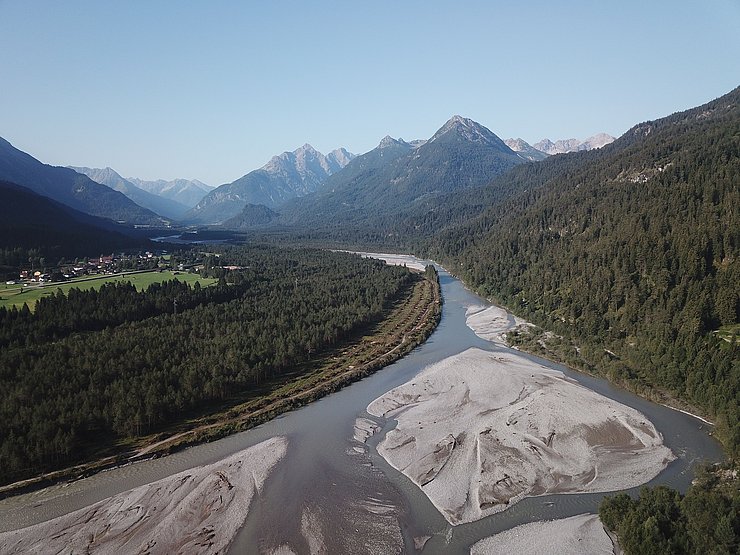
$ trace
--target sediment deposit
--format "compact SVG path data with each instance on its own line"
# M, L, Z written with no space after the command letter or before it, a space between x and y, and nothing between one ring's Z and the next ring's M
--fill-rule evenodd
M194 468L114 496L69 514L26 528L0 534L0 553L91 553L95 554L146 553L224 553L245 521L252 499L257 496L271 471L285 454L287 447L286 438L276 437L239 452L214 464Z
M625 489L645 483L658 474L674 457L653 425L639 412L587 389L562 373L537 364L513 352L494 353L472 348L428 367L412 380L380 397L368 406L370 415L396 419L399 423L379 444L378 451L388 462L416 482L452 525L472 521L502 510L524 497L557 493L602 492Z

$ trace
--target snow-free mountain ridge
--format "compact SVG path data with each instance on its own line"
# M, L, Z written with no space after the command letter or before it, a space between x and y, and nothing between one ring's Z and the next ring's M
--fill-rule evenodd
M133 177L127 177L126 179L141 189L153 194L175 201L191 209L195 205L207 194L215 188L196 179L186 179L180 178L172 180L145 180Z
M536 149L520 138L515 139L511 138L504 141L506 145L523 158L532 161L540 161L548 157L546 153Z
M338 149L325 156L310 145L306 144L294 151L275 156L264 166L247 174L233 182L216 188L203 198L185 217L186 221L209 224L219 223L238 215L248 204L261 205L274 209L291 199L313 193L331 175L345 167L355 156L344 149Z
M468 118L453 116L427 141L416 141L412 143L386 136L375 149L356 158L342 170L334 174L314 193L289 202L279 209L281 224L316 228L346 224L354 226L368 225L372 219L398 213L427 202L432 202L441 195L486 184L494 177L525 161L490 130Z
M72 169L45 164L0 138L0 179L25 187L35 192L87 214L136 225L150 225L155 226L166 225L168 221L152 211L142 207L121 193L94 181L87 176L76 172Z
M533 145L534 148L547 154L550 155L589 150L602 147L614 141L615 138L605 133L599 133L584 140L574 139L563 139L553 142L548 139L544 139Z
M143 190L124 178L110 167L102 168L67 166L77 172L86 175L96 182L109 187L124 194L139 205L165 217L177 220L182 217L189 207L177 202Z
M521 138L511 138L504 141L510 148L528 160L537 161L541 160L550 155L589 150L602 147L614 141L615 138L605 133L600 133L584 140L574 139L563 139L553 142L546 138L532 146Z

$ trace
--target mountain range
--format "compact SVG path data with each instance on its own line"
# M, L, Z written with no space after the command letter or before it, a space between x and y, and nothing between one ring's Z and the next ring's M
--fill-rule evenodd
M180 205L185 205L188 209L194 207L208 193L215 188L196 179L186 179L162 180L148 181L133 177L125 178L137 187L145 191L176 202Z
M237 215L248 204L265 206L274 209L291 199L313 193L329 176L345 167L355 156L342 148L332 151L327 156L316 150L308 143L292 152L286 152L274 157L262 168L252 171L231 183L223 185L211 191L185 215L185 220L192 223L210 224L222 222Z
M511 138L504 141L507 146L524 158L531 161L540 161L548 157L548 154L533 147L521 138L517 138L515 139Z
M615 138L605 133L600 133L584 140L574 139L564 139L553 142L548 139L544 139L534 144L532 147L549 155L559 154L589 150L600 148L614 141Z
M324 155L307 144L292 152L286 152L274 157L262 168L250 172L233 182L214 188L196 180L149 181L136 178L124 178L113 169L80 167L55 168L42 163L4 141L0 142L0 179L17 183L86 213L136 225L162 226L174 221L199 224L220 224L229 228L246 229L278 222L282 225L335 225L341 220L359 224L380 213L402 211L451 191L478 186L521 161L539 161L548 155L518 138L503 141L486 128L467 118L455 115L429 139L408 142L388 136L372 151L358 157L341 148ZM537 143L550 152L561 152L569 149L582 150L607 144L612 138L602 134L583 141L573 140ZM110 190L120 193L123 197L112 194Z
M490 130L468 118L453 116L429 140L410 143L387 136L371 151L354 159L341 171L333 175L313 194L295 199L278 209L281 224L307 228L350 226L367 226L373 220L433 201L436 197L486 184L494 177L525 161Z
M540 141L533 146L520 138L515 138L506 139L505 143L513 150L531 161L539 161L550 155L590 150L602 147L613 142L615 138L605 133L600 133L584 140L574 139L564 139L553 142L547 138Z
M140 206L120 192L114 190L68 168L51 166L43 163L26 153L15 148L7 141L0 137L0 180L16 184L75 209L88 214L134 225L160 226L168 224L168 221L152 211Z
M112 169L108 167L101 169L95 168L67 166L77 172L86 175L96 182L107 186L121 193L139 205L165 217L178 220L191 208L178 202L144 190L133 183L129 180L125 179Z

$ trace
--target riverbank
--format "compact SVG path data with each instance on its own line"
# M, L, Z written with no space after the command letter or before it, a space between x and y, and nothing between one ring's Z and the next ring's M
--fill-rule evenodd
M119 494L63 516L22 529L0 533L0 553L60 553L64 552L79 553L224 553L245 521L251 504L260 493L267 478L286 452L288 443L285 438L276 437L237 453L214 464L197 467Z
M398 425L378 444L378 452L395 468L402 472L421 488L451 525L470 522L503 510L525 497L559 493L605 492L631 488L645 483L660 473L675 456L663 444L661 435L643 414L587 389L558 371L549 369L512 352L490 352L472 348L426 368L412 380L376 399L367 409L371 415L398 420Z
M621 553L619 547L614 544L601 523L597 515L585 514L563 519L537 522L521 525L480 541L472 546L470 555L485 555L514 553L518 555L615 555Z
M0 490L0 498L27 492L56 483L83 478L100 471L142 460L169 454L189 446L214 440L256 426L292 409L302 406L364 377L399 359L423 342L437 326L441 315L441 294L438 281L417 274L405 293L385 310L381 320L350 343L317 355L315 359L295 370L289 378L267 383L259 393L209 415L188 420L157 434L138 439L135 444L122 445L117 453L105 455L90 462L4 486Z
M637 395L671 409L688 415L701 421L709 426L716 427L716 422L708 419L709 414L704 410L669 392L654 385L625 378L625 376L612 373L587 360L584 348L580 347L573 341L533 325L523 326L508 333L506 340L511 347L569 367L588 375L603 377L618 386ZM617 356L607 349L603 349L604 356L611 361L618 360ZM723 435L719 433L719 440L725 439Z
M583 349L577 345L575 341L557 335L553 332L526 321L502 308L505 304L499 298L491 297L465 282L462 276L452 273L455 278L460 280L468 290L493 304L488 309L509 314L517 325L513 329L493 331L487 338L484 327L472 328L481 338L522 351L570 368L587 375L603 378L620 387L645 399L662 405L668 408L691 416L713 427L717 427L717 422L709 420L709 412L652 384L647 384L642 380L632 380L616 375L588 360L584 356ZM720 426L716 431L717 437L727 450L727 430ZM604 348L603 352L611 360L615 360L614 353ZM484 307L471 307L471 313L484 309ZM455 265L451 261L446 261L451 268Z

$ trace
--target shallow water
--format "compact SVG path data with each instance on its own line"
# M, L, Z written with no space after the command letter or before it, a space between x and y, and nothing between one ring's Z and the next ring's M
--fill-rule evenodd
M320 524L328 552L394 552L403 538L405 552L413 551L413 537L430 536L423 553L467 553L471 544L496 532L531 521L566 517L586 512L595 512L604 494L570 494L524 499L505 511L472 523L451 527L417 486L378 456L374 448L395 422L369 417L384 426L359 453L352 449L360 445L352 438L356 417L369 415L364 411L370 402L391 389L408 381L426 366L475 346L490 351L505 350L477 337L464 323L467 306L487 304L446 272L440 271L444 302L442 321L430 339L403 359L365 379L298 410L286 414L256 428L207 444L193 447L174 455L111 470L79 481L0 501L0 531L19 528L76 510L104 498L197 465L211 463L277 434L289 438L288 453L270 478L231 549L231 553L266 553L286 543L297 553L309 552L300 527L307 514ZM723 457L719 444L708 433L708 426L695 418L637 397L598 378L583 375L551 362L525 355L543 365L557 369L593 390L643 412L654 424L678 458L648 485L665 484L684 491L692 479L692 466L701 460L716 461Z

